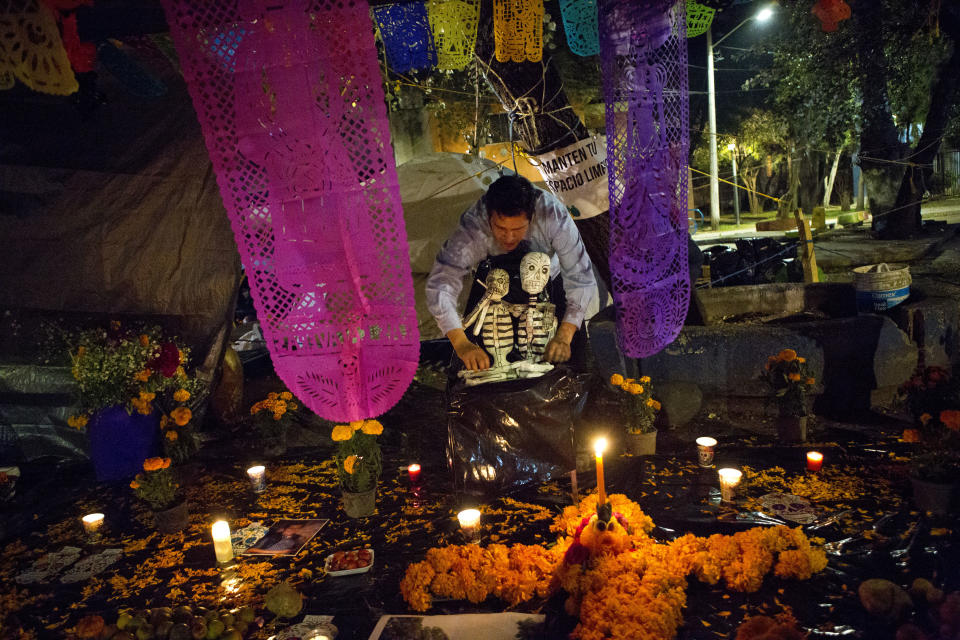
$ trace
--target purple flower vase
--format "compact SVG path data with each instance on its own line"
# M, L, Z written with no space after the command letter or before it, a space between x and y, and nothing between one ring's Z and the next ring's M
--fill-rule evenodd
M157 412L145 416L136 412L128 414L124 406L118 405L98 411L91 418L87 426L87 432L90 448L90 457L98 481L109 482L131 478L141 471L144 459L159 455L160 448L159 431L159 416Z

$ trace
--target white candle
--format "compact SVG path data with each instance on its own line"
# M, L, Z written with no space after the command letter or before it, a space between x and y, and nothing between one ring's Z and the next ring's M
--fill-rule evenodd
M265 467L262 465L257 465L247 469L247 473L249 477L254 492L259 493L263 492L265 489Z
M471 543L479 542L479 525L481 516L481 512L476 509L468 509L459 512L457 516L464 535Z
M214 523L212 527L212 535L216 560L220 564L226 563L233 559L233 552L229 525L226 521L220 520Z
M700 437L696 439L696 443L698 446L698 455L699 465L702 467L710 467L713 465L714 457L714 449L717 444L717 440L711 437Z
M83 526L86 533L91 536L96 535L103 524L104 520L104 513L91 513L82 517Z
M732 501L735 493L735 487L739 484L743 474L740 470L729 468L723 468L718 471L721 487L721 496L723 501L728 502Z

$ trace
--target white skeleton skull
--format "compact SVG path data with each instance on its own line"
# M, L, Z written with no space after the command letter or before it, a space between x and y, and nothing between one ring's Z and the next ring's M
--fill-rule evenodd
M545 287L549 279L550 273L550 259L546 254L539 252L530 252L523 257L520 264L520 276L522 289L529 294L534 295L539 294Z
M503 269L497 268L490 271L485 280L487 290L492 302L499 302L509 290L509 275L507 271Z

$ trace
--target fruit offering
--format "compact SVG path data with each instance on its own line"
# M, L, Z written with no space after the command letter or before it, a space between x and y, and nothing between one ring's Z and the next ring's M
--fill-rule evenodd
M365 548L364 549L345 551L338 551L328 556L326 570L329 572L333 572L368 568L373 560L373 553L371 549Z
M106 640L241 640L249 629L262 624L262 618L257 619L253 608L248 606L233 610L213 610L202 607L179 606L136 610L124 609L119 612L114 623L103 626L97 638ZM85 618L81 629L88 631L93 626Z

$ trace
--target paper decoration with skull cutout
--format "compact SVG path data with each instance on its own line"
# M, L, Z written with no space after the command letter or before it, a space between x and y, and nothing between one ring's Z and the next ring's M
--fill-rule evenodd
M548 302L539 302L540 295L548 283L550 275L550 257L540 252L529 252L522 259L520 265L521 286L529 297L527 306L522 308L518 331L518 347L527 362L541 362L546 345L554 336L557 324L554 305Z

